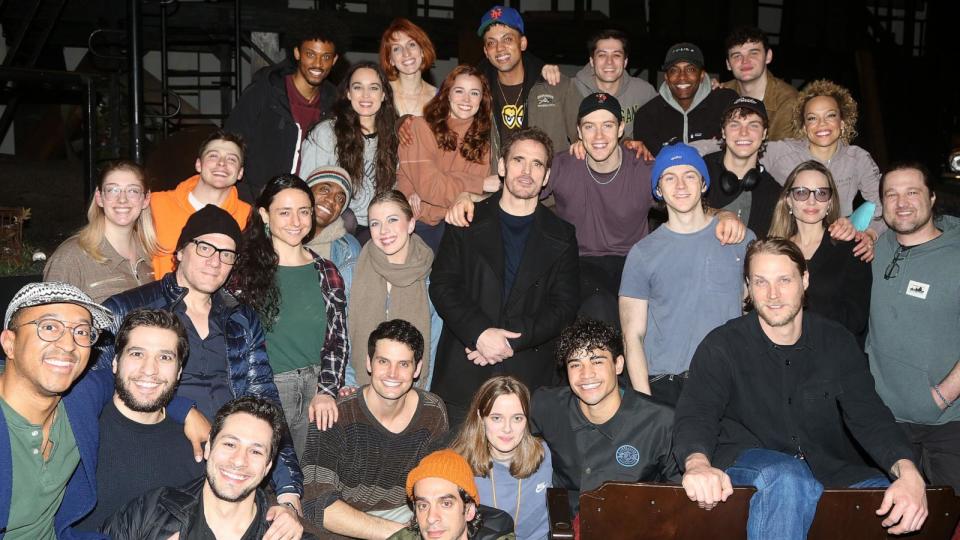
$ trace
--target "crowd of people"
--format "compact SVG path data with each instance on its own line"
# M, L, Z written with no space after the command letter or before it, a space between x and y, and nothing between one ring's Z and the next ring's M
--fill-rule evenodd
M703 51L689 42L668 48L659 89L627 73L630 39L617 29L600 31L587 44L588 61L572 80L530 54L522 16L509 6L485 11L477 31L485 57L480 66L459 65L435 88L424 80L437 55L426 33L407 19L395 20L383 34L379 61L352 64L338 88L326 80L342 51L335 37L317 30L292 42L292 58L257 74L224 126L203 141L195 161L196 174L168 192L152 192L143 168L126 160L104 166L83 229L63 243L46 265L43 282L26 285L7 306L0 340L6 358L0 385L0 526L6 539L98 538L133 539L542 539L548 537L547 487L566 488L575 513L579 494L609 481L681 483L692 503L708 510L727 500L734 486L755 486L746 532L750 539L804 539L824 487L884 488L876 525L898 535L924 527L927 485L960 486L960 279L960 219L936 214L930 175L920 163L893 164L882 172L866 150L854 145L858 106L847 89L822 79L797 90L768 71L774 51L757 28L737 28L727 39L725 59L734 80L721 84L707 76ZM664 209L667 220L656 227L654 209Z

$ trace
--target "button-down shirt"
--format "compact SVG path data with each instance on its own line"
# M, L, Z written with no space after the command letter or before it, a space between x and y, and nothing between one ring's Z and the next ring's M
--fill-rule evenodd
M98 246L103 261L98 262L80 246L77 235L64 241L49 259L44 269L44 281L62 281L74 285L90 296L94 301L100 303L114 295L154 280L152 262L137 242L136 260L132 261L120 255L105 237Z
M554 486L570 490L570 501L573 511L577 510L580 490L593 490L606 481L638 482L643 481L678 481L678 467L671 455L671 434L674 414L672 407L654 401L647 396L631 389L620 389L623 401L614 416L603 424L594 424L585 417L579 406L579 400L569 387L540 388L534 394L531 407L532 431L545 439L552 452L554 475Z
M195 401L200 412L209 419L213 419L221 406L234 397L229 378L226 342L223 330L220 326L218 313L224 308L217 294L211 297L212 303L208 321L208 333L205 338L201 338L192 321L186 313L186 305L182 301L174 307L174 311L186 328L189 342L189 357L184 364L177 395Z
M878 470L860 456L854 438L886 473L898 459L912 459L911 449L889 410L876 393L866 360L853 336L838 323L809 312L802 312L802 334L796 344L784 346L774 344L762 330L757 313L753 312L729 322L710 333L703 341L694 356L689 375L676 409L675 454L681 466L689 455L698 452L705 454L718 469L728 467L744 449L760 447L804 458L818 480L828 486L848 486L879 474Z

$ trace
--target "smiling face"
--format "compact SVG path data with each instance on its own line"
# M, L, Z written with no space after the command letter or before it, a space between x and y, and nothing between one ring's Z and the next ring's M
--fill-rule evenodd
M765 73L766 65L772 61L772 50L764 50L763 43L752 41L728 49L726 63L727 67L733 74L734 78L741 82L748 82L757 79Z
M523 52L527 47L527 40L525 36L521 36L517 30L502 24L493 24L488 27L483 36L484 53L489 62L500 72L511 72L517 68L521 61Z
M213 294L222 287L230 273L232 266L222 263L218 252L209 257L203 257L197 254L195 243L187 243L176 255L180 262L176 270L178 283L192 290L205 294ZM236 245L233 239L226 235L218 233L212 233L199 236L195 240L208 243L218 249L236 250Z
M414 498L414 509L421 537L430 540L468 540L468 529L467 524L476 516L476 507L472 504L465 505L460 495L458 486L449 480L435 477L428 477L417 481L413 488Z
M503 197L511 197L515 199L526 200L537 198L549 179L549 170L547 166L548 152L541 142L530 139L514 141L505 158L500 159L498 165L498 174L504 178L504 188Z
M701 207L701 201L702 193L706 191L706 187L699 172L691 165L675 165L664 170L660 178L657 190L670 210L680 213L686 213Z
M936 199L924 182L921 172L915 169L907 168L888 172L883 182L882 204L883 212L883 217L888 226L899 235L909 235L920 232L928 235L934 232L935 228L932 220L933 216L933 206Z
M123 169L116 169L107 174L102 183L95 193L96 204L102 208L107 222L118 227L131 227L136 223L142 211L150 205L150 194L146 190L144 184L135 172Z
M527 418L525 414L519 397L515 394L505 394L496 398L488 415L482 418L486 437L490 447L491 454L494 459L503 462L509 461L513 453L521 443L527 431Z
M826 217L837 195L831 193L831 199L821 202L816 200L815 191L819 189L832 190L828 178L817 170L806 170L797 174L791 187L796 188L804 187L812 191L806 201L796 201L792 195L787 197L787 206L791 209L795 219L799 222L810 224L822 223Z
M818 96L809 100L804 107L804 131L809 142L815 146L828 147L835 145L841 136L844 125L839 106L835 99L829 96Z
M590 59L590 63L594 70L594 74L598 80L609 83L615 82L621 79L627 65L627 59L623 44L619 39L612 38L598 40L593 54Z
M242 157L242 151L238 145L229 141L215 139L206 146L195 164L195 169L200 175L201 181L212 188L225 189L232 187L243 176Z
M399 30L391 36L390 43L390 53L389 55L390 65L394 67L401 73L411 75L420 71L423 67L423 51L419 44L406 33Z
M240 502L251 496L270 470L272 463L270 456L273 430L268 422L244 412L236 412L226 418L215 440L208 442L205 453L207 485L216 497L226 502Z
M351 77L347 93L347 97L354 109L360 117L374 117L379 111L385 99L385 91L382 83L376 71L369 68L359 68L354 71Z
M313 40L303 42L293 49L294 58L297 62L297 75L312 86L319 87L327 77L337 61L338 57L335 46L332 42Z
M314 216L317 229L321 229L329 225L340 216L346 204L347 199L345 191L340 185L330 182L320 182L310 187L315 199Z
M483 95L483 89L480 79L471 75L463 74L457 76L454 80L449 92L450 117L458 119L465 120L472 118L476 115L480 107Z
M666 71L665 77L665 81L671 93L680 105L685 109L689 107L695 95L704 76L704 72L702 68L688 62L680 61L670 66Z
M308 194L298 189L288 188L280 191L273 197L269 209L258 208L261 219L268 224L272 241L295 247L300 246L306 236L311 230L313 219L313 211Z
M808 284L808 273L801 274L796 264L787 255L759 253L752 256L749 263L748 289L751 300L760 318L761 326L772 327L781 327L793 322L801 311L803 303L803 296Z
M409 239L414 230L416 222L405 214L399 205L393 202L387 201L372 205L368 212L368 221L371 238L375 246L387 255L388 261L397 264L405 262L407 253L409 249Z
M65 303L30 307L19 310L12 322L18 327L14 330L3 329L0 338L7 360L5 377L23 379L27 387L38 395L49 397L66 392L87 366L90 355L90 347L81 347L76 344L70 328L80 324L91 325L91 316L87 309L78 305ZM54 319L65 322L67 327L60 338L51 343L39 338L37 324L25 324L42 319Z
M127 345L113 362L113 371L115 375L115 388L117 396L126 407L137 412L155 412L166 406L175 393L181 370L181 361L178 357L178 338L176 332L170 329L145 326L141 326L132 329L129 334Z
M392 401L400 399L410 391L414 380L419 376L422 363L416 362L413 350L406 344L388 339L379 339L376 343L373 357L367 356L367 366L371 379L371 387L379 398Z
M618 391L618 375L622 372L624 364L624 356L617 356L616 360L608 350L597 348L590 351L582 350L575 353L566 363L566 370L570 387L573 392L584 405L602 407L607 404L620 399Z
M592 112L580 119L578 126L578 133L588 155L596 162L603 162L616 151L619 139L624 135L625 124L618 122L616 116L609 111L600 109Z
M733 115L722 128L726 148L730 153L739 158L747 158L757 154L766 136L767 132L763 125L763 120L757 113L749 113L744 116Z

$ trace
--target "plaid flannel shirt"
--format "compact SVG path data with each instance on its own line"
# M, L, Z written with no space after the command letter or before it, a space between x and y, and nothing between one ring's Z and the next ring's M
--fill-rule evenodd
M313 257L326 307L327 322L326 335L320 361L321 370L318 379L318 391L329 395L335 398L344 381L346 365L350 358L349 341L346 325L346 292L343 278L334 264L311 251Z

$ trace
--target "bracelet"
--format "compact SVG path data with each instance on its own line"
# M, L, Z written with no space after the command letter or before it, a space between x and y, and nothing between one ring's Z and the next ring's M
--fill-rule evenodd
M940 391L939 384L934 384L933 388L938 397L942 400L946 407L949 408L953 405L955 401L950 401L946 399Z

